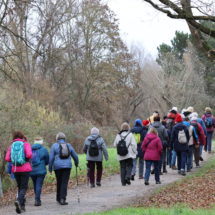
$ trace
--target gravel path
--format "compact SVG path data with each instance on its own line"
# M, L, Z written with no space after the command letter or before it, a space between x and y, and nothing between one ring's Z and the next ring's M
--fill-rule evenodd
M55 193L47 194L42 195L41 199L42 201L42 207L34 207L34 198L27 198L26 211L25 215L58 215L83 214L89 212L97 212L104 211L125 205L128 206L132 200L148 195L156 189L160 187L174 182L183 178L183 176L179 175L176 170L172 170L168 167L168 173L161 176L162 185L155 185L154 175L151 175L150 180L150 186L144 186L144 180L140 180L136 177L134 182L129 186L121 186L120 178L119 174L108 177L102 180L102 186L91 189L90 186L82 185L79 187L80 191L80 203L78 203L77 198L77 189L72 189L68 190L68 194L67 198L69 205L65 206L61 206L55 201L56 195ZM3 215L16 214L14 205L8 205L10 206L0 207L0 214ZM203 165L206 161L211 156L204 152L203 153L204 161L200 163ZM190 174L189 172L187 175L191 174L197 170L195 167Z

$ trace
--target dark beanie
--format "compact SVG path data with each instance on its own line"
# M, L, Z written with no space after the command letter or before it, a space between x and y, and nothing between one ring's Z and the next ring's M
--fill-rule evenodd
M163 118L163 120L167 119L167 115L164 115Z
M163 121L161 122L163 126L166 126L166 121Z
M155 116L154 119L154 121L160 121L160 116Z

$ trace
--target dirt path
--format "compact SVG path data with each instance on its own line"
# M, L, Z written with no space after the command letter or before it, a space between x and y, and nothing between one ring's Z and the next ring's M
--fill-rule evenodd
M81 214L89 212L98 212L103 211L130 204L132 199L139 198L148 195L152 192L159 187L172 183L183 178L183 176L179 175L176 170L172 170L168 167L168 173L161 176L162 185L155 185L154 175L151 175L150 180L150 186L144 186L144 180L140 180L136 177L134 182L129 186L125 187L121 186L120 178L119 174L106 178L102 182L102 186L91 189L89 186L85 185L80 186L80 203L78 203L77 198L77 189L72 189L68 190L68 194L67 199L70 205L66 206L61 206L55 201L56 195L55 193L42 195L41 199L42 201L42 207L34 207L34 198L28 198L26 206L26 215L34 215L38 214L43 215L77 214ZM14 205L11 205L0 208L0 214L7 215L16 214ZM203 153L204 161L200 163L203 165L210 156L204 152ZM189 175L198 170L199 169L194 168L191 173L186 174Z

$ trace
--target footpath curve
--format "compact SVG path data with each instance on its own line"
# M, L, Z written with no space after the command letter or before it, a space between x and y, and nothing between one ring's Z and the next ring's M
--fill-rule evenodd
M161 176L162 185L156 185L155 182L154 175L151 175L150 180L150 185L145 187L143 179L139 180L137 176L130 186L121 187L120 175L118 174L108 177L102 180L102 186L91 189L90 186L84 185L79 186L80 194L80 203L78 203L77 196L77 189L69 189L67 199L69 205L65 206L61 206L55 201L56 197L56 193L44 194L41 196L42 206L40 207L34 207L34 199L27 197L26 210L25 215L34 215L38 214L43 215L59 215L82 214L92 212L99 212L109 210L117 207L128 206L136 199L149 195L155 190L160 187L174 182L185 177L180 175L179 175L176 170L173 170L168 167L167 168L168 173ZM0 208L0 214L5 215L9 215L16 214L14 205L8 205ZM203 155L204 161L200 164L202 165L212 156L204 152L203 151ZM186 175L191 175L199 169L195 168L191 172Z

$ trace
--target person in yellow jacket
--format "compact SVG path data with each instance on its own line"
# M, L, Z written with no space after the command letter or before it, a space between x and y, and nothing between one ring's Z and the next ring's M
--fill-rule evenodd
M153 124L154 120L154 116L155 117L159 115L159 112L158 111L154 111L152 116L150 116L147 120L151 123L149 124Z

